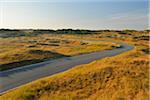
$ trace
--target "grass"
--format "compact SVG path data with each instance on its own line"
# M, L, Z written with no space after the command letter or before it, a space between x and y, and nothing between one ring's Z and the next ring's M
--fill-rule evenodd
M123 41L130 44L134 45L136 48L133 50L116 56L112 57L105 58L101 60L97 60L92 62L88 64L77 66L67 71L54 75L50 77L43 78L25 85L15 90L13 90L1 96L0 99L5 100L32 100L36 99L43 100L81 100L85 99L90 100L100 100L98 99L105 100L149 100L149 61L149 57L148 53L142 50L148 48L148 42L147 40L143 40L137 41L129 37L126 41L121 38L115 40L119 41ZM97 37L93 36L94 37L96 37L92 39L97 40Z
M0 70L5 70L13 68L31 64L44 61L47 60L58 58L58 57L71 56L87 53L105 50L108 49L113 49L118 44L114 44L110 42L99 42L99 44L84 42L80 40L76 39L73 40L73 36L72 39L68 39L68 36L60 37L63 35L44 35L46 34L38 36L32 37L19 37L1 38L0 41Z
M149 57L141 52L135 50L124 54L122 54L118 56L110 58L106 58L102 60L95 61L89 64L78 66L68 71L46 78L33 82L18 89L5 94L4 95L0 97L3 100L9 100L10 97L11 99L12 100L30 100L37 99L46 100L51 99L55 100L64 99L96 99L100 98L103 100L116 100L125 99L130 100L128 99L143 100L148 100L149 87L148 68L148 60L144 59Z
M0 65L1 70L5 70L13 68L18 67L25 65L31 64L34 63L43 62L41 61L49 60L53 58L53 59L56 58L64 57L66 55L59 54L54 52L42 50L35 49L27 50L21 49L17 51L16 49L16 52L9 52L1 54L2 60L3 62L2 63L4 64Z

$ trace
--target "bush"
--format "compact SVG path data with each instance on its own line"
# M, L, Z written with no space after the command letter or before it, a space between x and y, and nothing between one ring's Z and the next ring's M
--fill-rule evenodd
M122 30L124 31L120 31L119 34L126 34L131 35L132 32L137 32L134 30Z

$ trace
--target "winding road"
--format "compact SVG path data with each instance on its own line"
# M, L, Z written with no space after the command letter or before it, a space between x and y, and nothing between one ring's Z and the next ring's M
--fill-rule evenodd
M62 72L71 68L78 65L85 64L91 62L95 60L102 59L102 58L114 56L119 54L133 49L135 47L126 44L124 43L119 43L121 42L117 43L121 45L121 46L122 47L111 50L107 50L99 52L97 52L86 54L79 55L71 57L66 57L53 60L39 63L25 66L19 68L15 68L10 70L0 72L0 94L7 92L7 91L18 87L25 84L43 77L49 76L57 73Z

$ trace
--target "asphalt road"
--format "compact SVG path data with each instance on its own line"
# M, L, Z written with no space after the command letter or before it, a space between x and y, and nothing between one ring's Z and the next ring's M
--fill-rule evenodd
M52 75L57 73L62 72L75 66L88 63L93 61L95 60L102 59L102 58L114 56L119 54L130 50L134 48L135 47L122 43L117 43L121 45L121 48L117 48L112 50L107 50L99 52L97 52L86 54L71 57L67 57L53 60L40 63L24 66L22 67L9 70L0 72L0 94L7 92L7 91L18 87L25 84L43 77Z

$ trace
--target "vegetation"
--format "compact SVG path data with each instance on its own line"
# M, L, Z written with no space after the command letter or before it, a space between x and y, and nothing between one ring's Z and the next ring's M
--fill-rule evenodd
M125 30L118 32L121 34L130 34L134 32L136 32L136 30Z
M91 99L95 99L100 97L103 100L129 99L144 100L148 100L148 91L149 87L148 76L148 60L145 60L145 58L149 58L146 55L139 51L134 50L125 54L120 55L116 57L103 59L104 60L95 61L91 63L86 65L82 65L74 68L73 69L60 74L52 76L52 77L39 80L35 82L29 84L18 89L3 95L1 98L3 100L10 98L16 100L32 100L38 98L42 100L53 99L53 100L62 99L84 99L86 98Z
M56 30L40 29L35 30L33 29L24 29L20 30L14 29L0 29L0 37L2 38L17 37L21 37L28 36L26 37L36 36L44 34L67 34L71 35L69 34L85 35L93 34L106 33L110 33L110 32L122 34L132 34L133 32L137 33L135 32L143 32L148 33L150 30L139 31L135 30L128 30L128 29L120 31L118 30L90 30L76 29L77 30L69 29L60 29Z
M133 32L130 34L119 34L119 32L108 32L104 34L103 33L83 36L87 40L113 40L125 42L133 45L136 47L134 50L121 54L117 56L105 58L104 59L95 61L88 64L77 66L69 70L62 73L58 74L32 82L19 88L15 90L13 90L1 96L0 99L5 100L35 100L33 99L46 100L79 100L83 99L96 100L102 99L100 100L148 100L149 98L149 70L148 66L149 64L148 53L143 50L148 50L148 40L144 40L139 38L137 40L132 37L138 37L142 35L146 37L147 33L141 32ZM113 33L114 37L108 37L108 35ZM73 38L80 39L83 37L79 37L77 36ZM65 38L69 38L72 36L69 36ZM122 38L126 36L126 39Z
M1 38L16 37L29 36L29 37L33 36L37 36L43 34L89 34L94 31L86 30L81 30L77 29L77 30L70 29L66 29L52 30L44 30L40 29L36 30L30 29L19 30L13 29L15 30L7 29L0 29L0 36Z
M0 70L5 70L26 65L44 61L47 60L63 57L68 56L72 56L86 53L98 51L115 48L117 45L110 42L106 42L90 43L89 41L85 41L77 39L69 39L69 35L65 36L59 35L53 35L49 34L47 35L43 34L43 35L34 36L30 37L17 37L1 38L0 41L0 65Z

